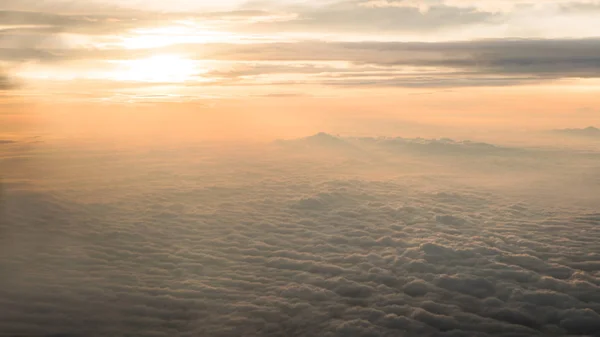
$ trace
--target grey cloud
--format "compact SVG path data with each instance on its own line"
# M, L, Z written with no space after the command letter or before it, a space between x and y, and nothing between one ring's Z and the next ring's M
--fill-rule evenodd
M281 13L275 13L259 10L238 10L223 12L184 13L168 12L152 12L141 10L127 10L115 8L104 10L93 8L87 11L61 13L60 11L32 11L0 10L0 21L4 25L20 28L22 32L35 32L48 34L63 33L74 33L96 36L101 35L122 34L134 29L165 26L169 25L178 20L188 20L202 22L203 24L225 22L233 24L239 21L244 22L248 20L281 16Z
M233 82L243 76L249 77L261 75L294 73L311 75L304 82L340 86L392 86L441 88L467 86L506 86L518 84L534 84L568 77L593 78L600 76L600 60L596 55L600 55L600 41L596 39L550 40L485 40L466 42L427 43L363 42L345 43L309 42L248 45L204 45L202 50L195 53L199 58L234 61L260 61L260 64L247 64L232 70L212 74ZM349 61L355 65L348 68L310 65L310 61ZM424 67L419 74L403 74L403 67ZM194 54L194 46L176 46L169 49ZM281 61L301 61L307 63L300 67L274 63Z
M458 141L447 138L435 139L414 139L398 137L339 137L322 132L315 135L296 140L284 140L276 141L277 145L292 149L326 149L340 153L362 155L369 152L374 148L394 154L407 153L424 155L439 156L450 158L455 155L488 156L517 156L523 153L523 149L498 146L486 143L469 141ZM339 200L329 194L322 194L317 197L304 198L299 201L296 207L311 209L319 209L337 202L347 202L343 199ZM466 219L452 215L439 215L434 220L444 225L459 226L469 223ZM438 252L445 249L441 246L429 244L422 247L426 252ZM439 198L443 200L444 196L440 194Z
M401 66L411 66L407 64L394 66L369 65L371 64L362 65L358 64L351 67L343 68L328 66L307 64L283 65L275 63L268 64L241 65L233 69L213 71L203 74L203 76L219 78L218 84L231 84L231 85L252 83L253 77L277 74L293 74L308 75L301 82L305 84L318 84L345 87L381 87L438 88L488 86L506 86L518 84L538 83L552 79L547 76L524 76L488 74L482 74L476 71L462 70L450 71L425 70L416 74L409 74L403 73ZM299 82L279 80L270 82L278 85L295 84Z
M0 74L0 90L5 90L11 87L9 80L7 76L3 74Z
M2 73L2 69L0 69L0 90L13 90L17 88L19 86L16 80L6 73Z
M567 2L560 4L560 8L562 12L569 13L584 13L588 14L593 12L600 11L600 3L596 2L590 2L570 1L572 2Z
M592 310L588 309L567 309L561 316L560 326L564 328L571 333L576 334L592 334L597 333L600 329L600 315L596 312Z
M318 7L308 7L296 6L289 8L298 15L296 19L273 23L263 23L253 25L247 28L268 31L335 32L340 32L353 34L360 33L389 32L396 33L431 32L479 23L494 22L501 22L503 18L502 14L484 12L473 8L463 8L447 6L440 4L432 5L427 12L421 12L418 8L410 7L371 7L361 5L366 1L341 1Z
M581 128L559 129L553 130L551 131L555 134L560 134L570 136L588 137L595 138L599 138L600 136L600 129L596 128L597 127L589 126L591 127ZM588 112L587 109L584 113Z
M544 82L542 79L522 78L483 78L477 77L443 78L432 76L427 78L417 78L393 77L384 79L362 80L356 80L350 79L344 82L338 81L324 81L319 83L334 86L359 87L393 87L416 88L447 88L470 87L494 87L511 86L525 84L538 84Z
M9 11L5 10L0 12L0 20L4 25L13 26L33 26L30 29L36 32L54 34L58 32L88 34L95 35L121 33L134 28L143 28L144 26L153 25L166 22L171 18L165 15L148 13L115 13L114 15L106 14L64 14L48 12L22 11Z
M288 61L294 60L347 61L363 64L449 67L494 74L523 74L543 76L563 76L594 77L598 75L600 60L596 57L600 52L600 43L599 39L537 40L524 39L522 40L485 40L462 42L422 43L380 42L360 42L338 43L312 42L260 45L232 46L216 45L208 46L205 57L221 59Z
M563 199L558 206L546 198L558 189L552 186L538 186L521 176L513 184L524 185L530 194L513 194L473 180L475 173L493 180L510 178L510 172L497 158L489 156L503 147L466 141L338 137L324 133L295 141L311 143L311 147L261 148L250 156L245 146L229 153L197 146L164 150L90 150L50 144L26 155L45 164L44 174L34 179L18 179L23 173L17 166L1 171L7 180L3 197L0 245L0 331L9 335L138 336L464 336L539 336L592 335L598 330L600 279L592 265L600 260L597 244L600 235L598 214L593 207L585 211ZM424 157L396 150L400 143L424 145L440 143L462 149L479 148L476 154L456 159L462 165L449 165L442 151ZM552 160L562 168L543 184L564 176L580 164L575 150ZM537 156L507 156L517 168L521 160L544 167ZM368 151L340 151L339 143L368 147ZM316 156L312 150L324 146L336 155ZM558 267L569 273L555 274ZM598 187L588 180L586 188ZM392 176L380 174L390 169Z
M8 31L0 34L0 45L3 49L0 59L11 62L26 60L38 60L44 62L64 62L76 60L95 61L110 59L136 59L163 52L178 53L197 59L236 62L244 61L229 70L216 70L203 75L220 79L214 84L223 85L252 84L253 78L263 75L282 74L293 74L308 75L301 82L337 86L386 86L443 88L473 86L506 86L518 84L534 84L564 78L596 78L600 76L600 40L592 39L535 40L530 39L514 40L483 40L463 42L417 43L387 42L334 42L312 41L259 44L185 44L153 49L131 50L112 49L102 50L52 48L52 44L61 43L38 34L29 34L22 40L17 33ZM352 67L340 67L324 64L316 65L316 62L339 61L352 63ZM421 67L420 73L405 73L406 67ZM293 84L297 81L271 82L271 84ZM295 62L294 66L279 61Z

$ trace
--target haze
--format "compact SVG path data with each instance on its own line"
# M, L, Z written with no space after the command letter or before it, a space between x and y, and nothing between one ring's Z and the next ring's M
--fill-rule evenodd
M483 0L391 0L263 1L3 0L0 4L0 336L289 336L600 336L600 0Z

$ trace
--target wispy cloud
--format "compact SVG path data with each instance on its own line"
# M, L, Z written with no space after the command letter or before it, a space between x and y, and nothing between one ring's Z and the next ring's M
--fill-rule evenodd
M4 73L2 68L0 68L0 90L12 90L18 88L18 84L16 80L9 75L8 73Z
M107 59L121 59L130 60L143 59L156 54L183 54L191 60L196 60L211 67L203 72L200 85L204 85L212 79L221 84L223 79L233 83L243 82L247 84L259 79L267 80L262 84L282 81L349 85L449 87L456 86L491 86L541 82L569 78L600 78L600 60L597 56L600 52L600 41L596 39L545 40L525 39L516 39L459 42L425 43L375 42L339 42L305 41L286 43L216 44L187 44L173 45L157 48L129 50L119 49L92 50L86 49L22 49L5 56L5 60L29 59L44 62L102 62Z
M55 6L30 4L31 11L18 2L10 1L0 8L0 60L11 67L10 77L49 81L68 78L78 80L121 80L123 70L113 65L141 62L159 55L175 55L189 66L185 77L187 86L226 85L266 85L295 84L373 87L430 87L499 86L542 83L567 78L599 78L600 42L597 37L597 24L589 12L600 5L598 1L484 1L476 3L456 0L413 1L409 0L349 0L345 1L328 1L317 4L305 2L266 2L230 3L227 8L204 10L194 7L184 11L172 6L161 11L154 2L146 8L123 2L121 6L79 2L69 5L57 2ZM3 86L8 87L8 79L3 79ZM139 75L139 82L148 77Z

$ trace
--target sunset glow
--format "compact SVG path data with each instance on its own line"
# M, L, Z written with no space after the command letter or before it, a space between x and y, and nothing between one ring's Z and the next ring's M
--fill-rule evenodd
M182 58L175 55L157 55L145 59L118 61L117 62L122 69L117 70L115 79L121 81L159 82L168 83L179 83L191 80L194 75L199 71L196 67L195 62L191 60Z
M7 102L26 101L28 105L35 104L44 115L55 109L72 110L71 103L151 104L171 102L179 109L194 110L193 104L209 106L220 114L228 114L224 107L245 106L260 120L273 120L270 116L297 109L297 104L286 106L293 98L324 112L304 121L316 128L329 120L347 120L349 116L383 117L460 127L468 114L471 123L479 123L482 127L501 128L496 122L500 118L507 124L519 120L533 128L538 117L533 111L547 111L546 123L559 126L567 120L593 124L599 122L600 115L577 111L599 111L600 84L596 56L600 51L597 14L600 4L594 0L512 1L492 0L479 2L458 0L378 1L359 0L318 2L287 0L261 4L232 0L215 2L174 0L170 2L114 0L105 2L80 0L69 2L55 0L33 3L11 0L0 5L4 20L0 27L0 88ZM505 96L520 91L519 103L505 100ZM334 98L338 97L350 105L344 112ZM284 130L273 125L273 131L296 134L296 130ZM54 102L49 110L40 107L48 102ZM541 99L550 92L554 92L552 99ZM552 100L561 101L559 110Z
M0 337L600 337L600 0L0 0Z

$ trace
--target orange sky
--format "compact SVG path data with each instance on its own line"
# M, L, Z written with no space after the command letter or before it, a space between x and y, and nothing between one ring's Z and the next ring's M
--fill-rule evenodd
M3 138L42 133L66 136L147 137L250 138L293 137L316 131L378 134L446 128L510 130L579 127L600 124L600 41L597 37L600 1L585 0L521 1L490 0L477 2L454 0L375 1L359 0L248 2L231 0L218 2L146 1L142 7L135 1L38 1L6 0L0 6L0 128Z

